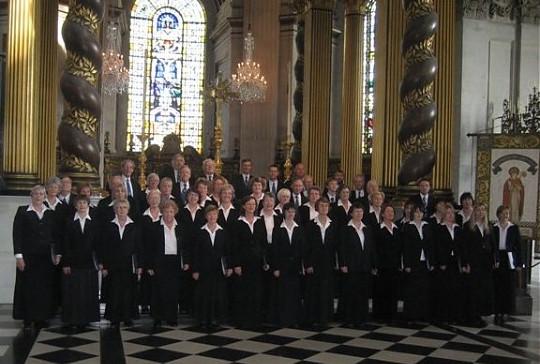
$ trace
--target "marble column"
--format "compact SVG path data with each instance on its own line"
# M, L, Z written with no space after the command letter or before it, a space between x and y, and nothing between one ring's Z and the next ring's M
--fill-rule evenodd
M331 84L332 36L332 27L334 0L312 0L305 17L305 59L302 136L302 162L306 166L308 173L313 176L316 184L323 184L327 178L328 168Z
M37 17L41 1L33 0L10 1L8 19L9 23L7 60L6 64L5 107L4 152L3 167L8 191L14 193L27 193L31 186L38 182L37 143L37 108L39 77L37 66L38 58L35 54L40 35L36 28Z
M403 156L398 143L398 133L403 112L399 94L399 90L404 71L404 60L401 53L401 46L406 24L404 9L392 0L377 0L376 43L376 57L375 114L374 139L372 161L372 178L376 179L387 193L393 195L396 191L399 170ZM436 194L450 198L454 164L452 154L454 143L455 104L456 65L455 58L456 36L456 3L444 0L433 0L439 19L439 28L433 39L434 51L438 61L438 70L433 87L433 97L437 104L438 114L432 130L433 146L437 152L435 165L431 174L432 186Z
M346 176L346 183L352 186L352 181L355 174L362 172L362 146L363 114L362 109L363 87L363 61L364 57L363 36L363 28L366 0L346 0L344 11L345 15L344 22L344 46L343 69L343 114L341 160L341 166L342 170L347 171Z

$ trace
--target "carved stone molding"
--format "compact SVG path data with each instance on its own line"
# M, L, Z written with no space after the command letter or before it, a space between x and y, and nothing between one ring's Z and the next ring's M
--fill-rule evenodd
M522 23L540 24L540 0L463 0L462 14L466 18L498 21L501 22L514 22L520 11L521 10Z

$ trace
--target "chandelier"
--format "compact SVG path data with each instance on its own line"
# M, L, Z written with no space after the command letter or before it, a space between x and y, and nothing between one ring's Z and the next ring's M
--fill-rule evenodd
M247 36L244 40L244 60L238 64L237 73L232 75L231 86L230 84L231 91L237 93L238 99L241 103L248 102L261 102L265 100L267 88L267 82L261 73L260 68L260 64L253 61L254 39L249 28Z
M127 89L129 84L129 71L124 65L123 56L120 51L120 34L118 25L114 22L110 22L107 27L106 38L106 47L103 53L102 74L102 88L104 92L108 94L122 93L128 90Z

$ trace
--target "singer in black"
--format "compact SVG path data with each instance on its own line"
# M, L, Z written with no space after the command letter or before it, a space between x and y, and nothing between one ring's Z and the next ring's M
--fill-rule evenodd
M188 239L187 229L183 226L179 225L175 218L179 208L174 201L168 200L161 203L162 218L157 222L153 223L152 229L151 240L144 243L149 244L147 269L152 281L151 315L154 320L154 326L160 326L162 321L166 321L169 326L177 326L179 300L192 300L191 295L186 295L187 291L181 285L181 275L187 275L191 262L191 252Z
M55 265L59 260L52 249L56 242L55 228L57 227L54 213L43 204L45 197L45 187L36 184L31 191L31 204L19 207L15 216L13 227L13 246L17 265L13 310L13 318L17 320L24 320L24 329L31 329L33 324L37 329L46 326L46 321L52 316L55 299L53 290Z
M97 248L99 236L99 222L91 218L89 211L89 198L83 195L77 195L74 200L76 212L67 220L61 252L62 256L61 260L62 272L62 322L66 325L74 325L79 328L83 328L90 323L100 321L98 286L98 275L99 263L97 259Z

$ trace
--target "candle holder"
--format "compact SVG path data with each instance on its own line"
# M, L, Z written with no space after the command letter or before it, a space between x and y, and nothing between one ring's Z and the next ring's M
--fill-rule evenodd
M147 159L145 151L145 145L147 141L148 139L149 141L149 135L147 134L141 134L136 136L140 140L141 144L141 151L139 154L139 167L140 171L139 175L139 179L138 181L142 189L146 189L146 165Z
M290 141L288 141L284 143L285 151L287 158L283 166L284 170L284 177L286 181L290 180L290 179L292 175L292 166L293 168L291 157L291 150L292 146L296 143L294 143L289 140Z

